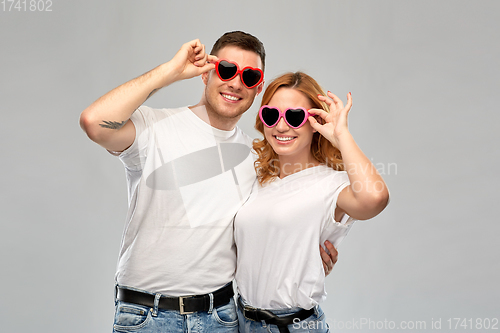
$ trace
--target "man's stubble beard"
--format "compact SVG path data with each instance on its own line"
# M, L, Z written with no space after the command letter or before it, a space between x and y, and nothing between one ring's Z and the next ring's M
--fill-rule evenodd
M217 106L217 103L213 103L211 96L207 92L207 88L205 88L205 98L206 104L205 106L210 119L214 119L218 122L226 123L227 121L236 122L240 119L243 114L250 108L253 103L248 103L248 105L236 110L234 114L229 113L225 113L213 106ZM218 95L213 97L217 100Z

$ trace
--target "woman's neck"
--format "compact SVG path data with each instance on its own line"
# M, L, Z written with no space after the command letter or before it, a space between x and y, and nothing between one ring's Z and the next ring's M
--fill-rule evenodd
M304 170L308 168L313 167L320 165L320 164L309 152L309 155L299 158L295 156L278 156L280 164L280 171L279 178L283 178L294 173Z

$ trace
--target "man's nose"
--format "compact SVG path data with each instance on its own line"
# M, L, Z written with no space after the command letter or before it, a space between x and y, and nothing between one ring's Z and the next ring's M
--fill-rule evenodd
M234 78L228 81L227 82L228 85L234 89L239 90L241 90L243 87L243 83L242 85L240 74L237 74Z

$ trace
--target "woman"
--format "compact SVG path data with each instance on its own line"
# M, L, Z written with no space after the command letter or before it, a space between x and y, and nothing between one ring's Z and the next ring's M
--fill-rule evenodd
M336 246L347 232L353 221L370 219L380 213L388 203L389 194L385 183L370 161L357 146L348 129L347 116L352 104L352 98L350 93L345 107L340 99L329 91L326 95L316 81L306 74L299 72L282 75L269 84L264 94L255 127L263 134L264 140L254 140L254 149L258 156L255 165L258 177L251 196L234 218L235 238L238 253L236 279L240 295L239 304L240 332L327 332L328 328L319 304L325 297L323 266L318 251L318 241L330 240Z

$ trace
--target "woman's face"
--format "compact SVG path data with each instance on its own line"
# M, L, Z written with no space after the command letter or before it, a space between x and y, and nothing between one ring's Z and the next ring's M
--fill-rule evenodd
M290 127L282 117L276 126L270 128L264 125L264 134L266 139L280 158L287 157L287 162L294 163L307 163L312 156L310 152L310 147L314 131L308 120L302 127L295 129ZM292 88L283 88L277 90L267 105L276 107L283 111L289 108L302 107L308 110L312 108L312 105L308 98L301 92Z

